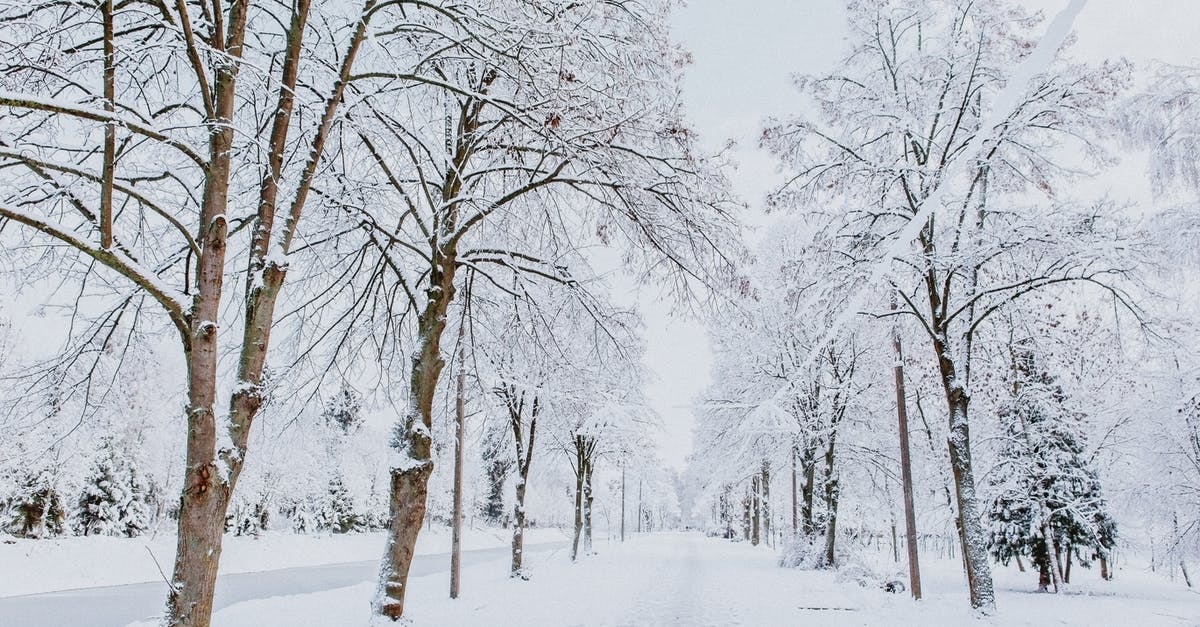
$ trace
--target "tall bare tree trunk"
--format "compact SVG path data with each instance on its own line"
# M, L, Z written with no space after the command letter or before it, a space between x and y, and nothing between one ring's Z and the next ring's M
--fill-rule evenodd
M575 486L573 538L571 554L572 561L577 561L583 530L583 509L584 477L585 465L583 453L584 449L582 442L582 436L576 435L574 439L575 449L575 474L576 482Z
M417 318L417 350L412 359L409 392L410 400L402 428L394 435L393 444L398 450L403 461L391 470L391 484L389 541L381 564L381 589L377 603L377 613L394 621L402 618L408 576L417 538L424 518L428 495L428 482L433 470L432 450L432 413L433 401L444 363L441 353L441 343L446 324L446 314L456 295L455 277L458 264L459 195L463 185L462 176L473 153L469 146L478 124L480 108L476 99L469 98L462 103L453 145L447 145L452 160L441 183L441 200L444 204L431 242L425 304ZM368 0L366 14L373 8L375 0ZM480 88L486 92L487 81ZM522 485L517 492L523 494Z
M836 562L836 543L837 521L840 487L835 471L835 457L836 429L832 429L829 435L825 455L824 490L827 518L825 550L824 562L827 567L833 567Z
M752 545L757 546L760 542L761 518L761 479L759 475L755 474L751 479L750 490L751 524L751 536L750 540Z
M743 534L743 539L749 542L751 538L752 516L752 499L750 487L748 485L743 500L743 524L742 528Z
M209 161L201 210L200 233L195 291L191 307L189 337L184 339L188 381L186 465L177 531L177 547L170 595L167 606L167 623L173 627L206 627L210 622L226 512L235 476L222 477L216 462L218 429L215 415L218 355L218 326L224 278L228 223L226 219L233 140L233 115L236 102L235 86L246 21L247 3L235 1L230 8L229 42L223 41L225 53L236 62L224 64L216 77L214 123L209 139Z
M762 466L760 484L762 519L763 535L769 545L771 542L771 529L770 488L770 466L769 461L764 460Z
M410 384L410 403L402 431L396 434L396 443L404 459L403 463L391 470L391 480L389 540L381 567L382 594L378 613L397 621L403 616L406 587L417 538L424 519L428 494L428 481L434 468L431 455L432 407L438 381L444 365L440 345L446 324L445 315L449 304L454 297L454 256L450 255L434 265L427 296L428 300L418 320L419 347L413 357Z
M643 529L642 530L643 524L642 522L643 518L643 508L642 506L643 502L642 498L643 494L643 479L639 479L638 503L637 510L638 514L637 533L642 533Z
M116 121L110 121L105 124L100 200L100 225L101 247L109 250L113 245L113 190L115 166L116 134ZM104 108L107 113L115 113L115 73L116 61L114 43L114 0L102 0L101 5L103 28L103 76Z
M958 526L969 590L971 607L986 612L994 611L995 604L992 580L985 545L985 535L978 513L977 499L970 448L969 431L967 419L968 398L954 378L944 381L947 388L947 397L950 410L950 429L948 445L958 506Z
M519 411L511 402L509 408L512 429L516 446L518 481L516 488L516 501L514 511L514 523L512 545L512 556L510 577L524 579L528 578L523 569L524 532L526 527L526 516L525 501L528 481L536 438L537 419L540 409L539 399L534 395L531 405L527 437L523 433L523 402Z
M801 506L802 528L805 535L811 535L815 532L814 520L815 472L815 452L810 445L805 450L802 462L804 477L804 481L802 489L802 501Z
M584 495L583 507L584 545L585 553L591 554L593 548L592 517L592 510L594 497L592 487L593 465L591 459L587 460L583 487Z
M1069 544L1066 549L1066 561L1063 573L1063 580L1064 584L1070 584L1071 571L1072 565L1072 550Z
M523 557L524 535L526 524L526 514L525 507L526 485L528 474L528 467L526 463L520 474L516 488L516 502L514 512L514 529L512 543L512 555L510 576L514 578L528 579L523 570Z

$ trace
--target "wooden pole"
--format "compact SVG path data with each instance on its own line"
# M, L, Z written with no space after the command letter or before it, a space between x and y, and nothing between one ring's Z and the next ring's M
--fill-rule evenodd
M791 507L792 529L794 535L798 530L797 495L797 446L794 442L791 452Z
M460 324L459 335L459 366L457 375L456 394L455 431L456 429L453 485L453 512L450 587L450 598L455 599L459 597L461 562L461 546L463 511L462 494L463 490L465 395L465 379L466 375L465 364L464 325Z
M910 455L908 422L906 406L906 395L904 381L902 345L898 328L893 330L893 344L896 360L894 369L897 406L902 486L906 532L906 541L909 565L910 587L914 599L921 599L921 587L914 504Z
M638 515L637 527L637 531L639 534L642 533L642 517L643 519L642 510L642 493L643 481L639 479L638 508L637 517Z
M622 464L621 481L621 511L620 534L621 543L625 541L625 529L626 515L625 511L626 483L626 476L624 463Z

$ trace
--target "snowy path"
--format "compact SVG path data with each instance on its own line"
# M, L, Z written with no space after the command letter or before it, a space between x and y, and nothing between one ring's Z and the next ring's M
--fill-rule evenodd
M530 581L510 580L502 562L464 568L461 599L448 600L446 578L442 575L412 578L408 592L407 615L413 627L716 627L873 626L884 625L1000 627L1062 625L1092 627L1126 625L1175 627L1200 625L1200 596L1178 585L1131 571L1121 571L1118 582L1101 582L1091 573L1083 573L1068 595L1031 594L1036 581L1027 574L998 570L1000 615L977 621L967 606L958 560L928 560L927 599L917 604L907 594L889 594L873 586L864 588L830 571L808 571L778 568L774 549L708 538L696 533L662 533L631 538L625 543L597 541L597 553L572 564L564 550L531 555L527 563ZM372 585L367 583L314 594L299 594L236 604L217 613L213 627L358 627L368 625ZM877 554L888 567L895 567L888 552Z
M1031 574L997 567L999 615L978 621L967 608L959 560L928 557L924 563L926 599L918 603L905 594L888 594L874 586L862 587L841 573L778 568L775 549L702 537L699 533L662 533L631 537L626 543L597 541L597 553L571 563L566 542L531 545L526 563L530 581L508 579L507 547L464 552L462 595L458 600L447 599L446 554L418 555L409 584L407 612L411 627L685 627L860 626L890 625L1006 627L1010 626L1175 627L1200 625L1200 594L1134 566L1119 569L1116 582L1101 582L1094 572L1082 570L1066 595L1035 594L1036 580ZM376 565L373 561L222 576L213 627L361 627L369 624ZM0 626L119 625L153 614L162 604L163 584L139 584L0 599ZM883 570L898 568L886 549L865 556Z
M167 588L164 582L76 589L14 597L0 598L0 626L35 625L42 627L117 627L155 615L163 605ZM214 603L217 610L248 601L278 596L321 592L376 580L379 564L378 560L293 568L219 576ZM412 576L419 577L448 571L449 557L447 553L416 555L411 571ZM507 547L463 551L463 565L469 565L507 559L510 553ZM563 548L565 543L555 542L531 545L526 551L534 553Z
M857 614L857 608L872 605L864 597L889 601L896 597L834 582L828 573L809 573L777 567L774 549L706 538L696 533L664 533L632 538L626 543L597 542L597 552L572 565L565 550L535 557L529 562L530 581L515 581L493 565L464 568L461 599L448 600L444 577L424 577L410 580L408 614L414 627L441 626L537 627L596 626L630 627L655 626L719 627L813 624L865 624L862 619L833 623L829 614ZM365 584L337 590L239 604L216 614L215 627L327 627L367 625L371 586ZM835 611L801 609L812 604Z

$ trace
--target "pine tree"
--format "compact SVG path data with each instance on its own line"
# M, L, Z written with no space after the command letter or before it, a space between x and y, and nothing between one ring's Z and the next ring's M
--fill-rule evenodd
M343 434L348 435L357 431L362 425L361 405L362 401L361 395L350 387L343 387L341 391L328 401L323 415L327 423L339 429Z
M1085 416L1071 409L1068 398L1054 376L1038 365L1032 351L1027 346L1018 346L1014 359L1012 397L999 413L1004 432L999 464L988 480L989 486L995 493L988 512L990 526L989 551L1002 564L1026 555L1039 570L1039 589L1044 591L1060 580L1062 560L1073 554L1084 567L1095 559L1104 559L1115 543L1117 531L1115 522L1109 514L1097 474L1086 455Z
M327 520L328 528L334 532L341 534L360 531L367 526L365 517L356 510L353 498L340 475L331 479L328 489L328 513Z
M152 507L149 501L150 491L147 483L137 470L133 460L124 452L113 438L104 438L78 501L78 511L75 521L75 530L82 535L106 535L134 537L148 530L152 517Z

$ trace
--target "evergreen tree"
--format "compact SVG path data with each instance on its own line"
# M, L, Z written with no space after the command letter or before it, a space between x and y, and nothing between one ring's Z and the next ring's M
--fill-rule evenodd
M337 428L346 436L355 432L362 426L361 404L362 402L361 395L350 387L343 387L327 404L323 415L328 424Z
M349 533L363 530L367 525L367 519L356 510L353 497L347 488L341 476L337 475L330 481L328 491L327 528L335 533Z
M239 496L234 498L226 515L225 528L226 533L232 533L238 536L257 536L270 527L271 519L271 510L270 499L266 493L261 492L253 496Z
M150 526L153 509L149 501L150 491L148 484L138 472L134 462L112 438L104 438L78 501L78 511L75 521L75 530L82 535L106 535L134 537L146 531Z
M3 513L3 527L11 533L19 537L36 538L58 535L63 532L66 515L58 490L55 486L53 473L48 467L34 469L18 469L13 472L17 475L13 481L14 493L4 500L0 513Z
M1109 514L1097 474L1085 454L1084 415L1071 409L1068 398L1054 376L1038 365L1033 353L1027 346L1018 346L1014 356L1012 398L1001 409L999 415L1003 428L1003 444L999 452L999 464L987 482L995 495L987 512L990 524L989 549L993 556L1003 563L1025 556L1038 568L1039 588L1045 592L1053 581L1057 587L1062 561L1072 555L1085 567L1094 559L1104 559L1116 540L1116 524Z

